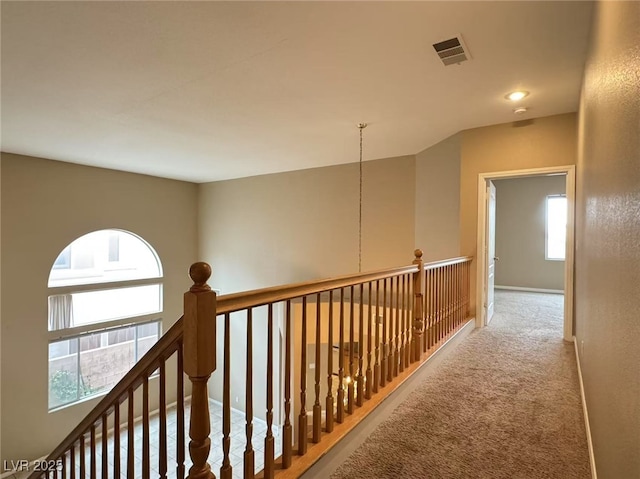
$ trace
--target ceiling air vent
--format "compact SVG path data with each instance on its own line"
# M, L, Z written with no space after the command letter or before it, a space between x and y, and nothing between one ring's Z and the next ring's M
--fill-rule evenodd
M467 48L463 41L461 35L457 35L456 37L433 44L434 49L445 66L454 64L458 64L471 58Z

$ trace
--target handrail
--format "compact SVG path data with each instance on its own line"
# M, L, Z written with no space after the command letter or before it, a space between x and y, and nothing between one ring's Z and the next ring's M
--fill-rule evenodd
M216 366L217 315L225 315L222 373L224 381L223 408L223 462L220 472L222 479L231 479L230 446L231 442L230 415L230 313L243 312L247 325L247 382L252 376L252 308L268 305L268 344L272 344L273 304L286 302L285 355L285 383L289 384L293 367L301 368L299 431L308 431L306 404L306 379L307 313L307 299L315 300L315 363L321 364L321 325L328 321L327 344L333 344L333 322L339 330L339 353L338 376L341 385L346 373L352 379L347 388L334 386L332 374L328 374L327 412L336 407L338 428L353 427L350 417L382 388L422 362L426 354L461 327L469 313L470 255L423 264L421 250L415 250L415 261L409 265L217 296L207 284L212 269L205 263L194 263L189 272L194 284L184 296L184 314L153 346L47 457L48 461L62 458L63 478L66 458L74 469L75 447L79 445L80 471L84 470L85 439L91 451L90 476L96 477L96 431L102 434L102 474L107 475L107 417L112 413L114 424L119 424L121 406L128 402L127 475L135 474L133 452L134 390L140 388L143 407L142 469L150 471L149 375L159 368L160 419L159 436L166 437L159 460L161 476L166 477L167 468L165 363L177 352L178 384L177 438L185 438L183 376L191 382L189 448L192 464L188 477L208 477L211 471L207 459L211 447L207 383ZM315 402L313 406L313 436L299 435L298 455L306 454L308 440L315 444L333 429L333 415L327 416L325 433L322 427L322 407L320 403L320 368L315 371ZM268 433L265 439L265 478L274 478L273 409L273 367L267 366L267 405ZM285 390L284 406L286 419L282 432L282 462L284 470L291 466L292 457L291 390ZM302 298L302 357L293 360L290 301ZM252 410L249 406L247 410L247 448L245 452L245 478L254 478L254 451L251 446L252 432ZM180 439L177 444L177 477L184 477L185 443ZM328 293L328 318L323 315L320 303L322 293ZM247 387L245 402L252 405L252 388ZM114 464L114 475L120 475L120 456ZM333 371L332 356L327 352L327 370ZM42 473L33 473L29 478L43 477ZM273 349L270 345L267 357L272 359ZM359 294L354 298L354 286L358 286ZM114 444L114 452L119 449L119 441ZM333 314L337 299L340 306ZM120 433L115 425L114 438ZM339 290L339 299L333 294Z
M345 287L405 274L416 273L420 270L416 264L406 266L379 270L370 272L351 274L324 279L265 288L219 296L217 300L217 314L231 313L245 309L296 298L303 296L320 293Z
M143 382L143 374L156 369L162 360L167 358L177 350L183 335L183 317L180 317L167 331L132 368L123 377L111 390L47 457L48 460L56 459L71 447L78 439L84 433L107 413L115 403L120 404L121 400L126 396L128 391L137 387ZM29 477L39 477L38 472Z
M442 260L432 262L424 264L424 270L428 270L433 269L444 266L448 266L463 263L468 261L473 260L473 256L463 256L460 257Z

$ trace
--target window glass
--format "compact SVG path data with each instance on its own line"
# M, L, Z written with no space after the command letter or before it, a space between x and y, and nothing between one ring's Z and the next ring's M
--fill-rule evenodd
M51 342L49 346L49 409L60 407L94 395L109 391L126 373L158 340L160 329L160 321L154 321L149 323L89 334L74 338Z
M53 295L49 297L49 330L55 330L91 324L134 316L156 313L162 310L161 286L157 284L141 286L118 288L114 289L73 293L66 295ZM68 306L60 308L59 304L66 301L71 302Z
M567 203L566 196L547 196L546 241L546 259L551 260L565 260L567 216Z
M154 250L143 240L134 234L118 230L101 230L82 236L66 247L55 260L49 275L48 318L48 330L53 332L48 351L49 410L68 405L86 398L109 391L157 341L161 332L161 319L148 316L162 313L161 264Z
M102 230L87 234L73 241L58 257L55 261L49 277L48 287L55 287L98 283L160 277L162 274L159 261L155 253L147 243L137 236L124 231L114 230Z

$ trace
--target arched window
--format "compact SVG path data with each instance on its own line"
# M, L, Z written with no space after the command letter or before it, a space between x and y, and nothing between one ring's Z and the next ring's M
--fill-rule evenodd
M157 340L161 333L162 293L162 270L160 260L151 246L140 237L122 230L100 230L82 236L67 246L54 261L48 280L49 380L49 409L55 409L110 390L135 363Z

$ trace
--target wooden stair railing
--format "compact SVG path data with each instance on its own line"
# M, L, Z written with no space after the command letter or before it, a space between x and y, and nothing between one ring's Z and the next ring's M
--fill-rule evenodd
M407 266L215 297L207 283L212 271L206 263L195 263L189 271L194 284L184 297L184 315L47 458L58 470L31 474L30 478L118 478L183 477L190 458L189 478L215 478L214 470L208 461L213 461L221 479L232 479L235 466L241 468L244 478L298 477L407 378L453 334L469 321L469 285L471 256L424 264L421 251L416 249L413 263ZM283 323L283 398L278 404L285 413L279 432L274 426L274 393L282 384L274 384L274 325ZM176 356L176 398L175 454L168 460L166 378L167 360ZM151 465L150 443L149 378L159 369L159 455ZM219 430L211 431L208 383L220 360L222 423ZM232 428L232 379L244 378L244 435ZM266 424L260 458L254 448L254 394L257 390L266 396L262 411ZM183 371L191 381L189 458L185 457L185 389ZM142 396L142 438L134 433L134 395ZM244 351L245 364L231 370L232 349ZM259 342L266 347L266 357L255 358L255 349ZM121 423L127 425L127 447L120 439ZM256 326L266 328L266 337L257 337ZM127 419L122 422L120 409L127 403ZM232 334L232 326L243 326L240 336ZM107 443L111 424L113 443ZM255 377L255 370L262 370L264 377ZM121 448L127 458L121 465ZM141 457L141 466L135 462L135 454ZM282 305L282 317L275 310ZM292 392L294 379L299 386ZM216 344L222 345L222 351L216 351Z

